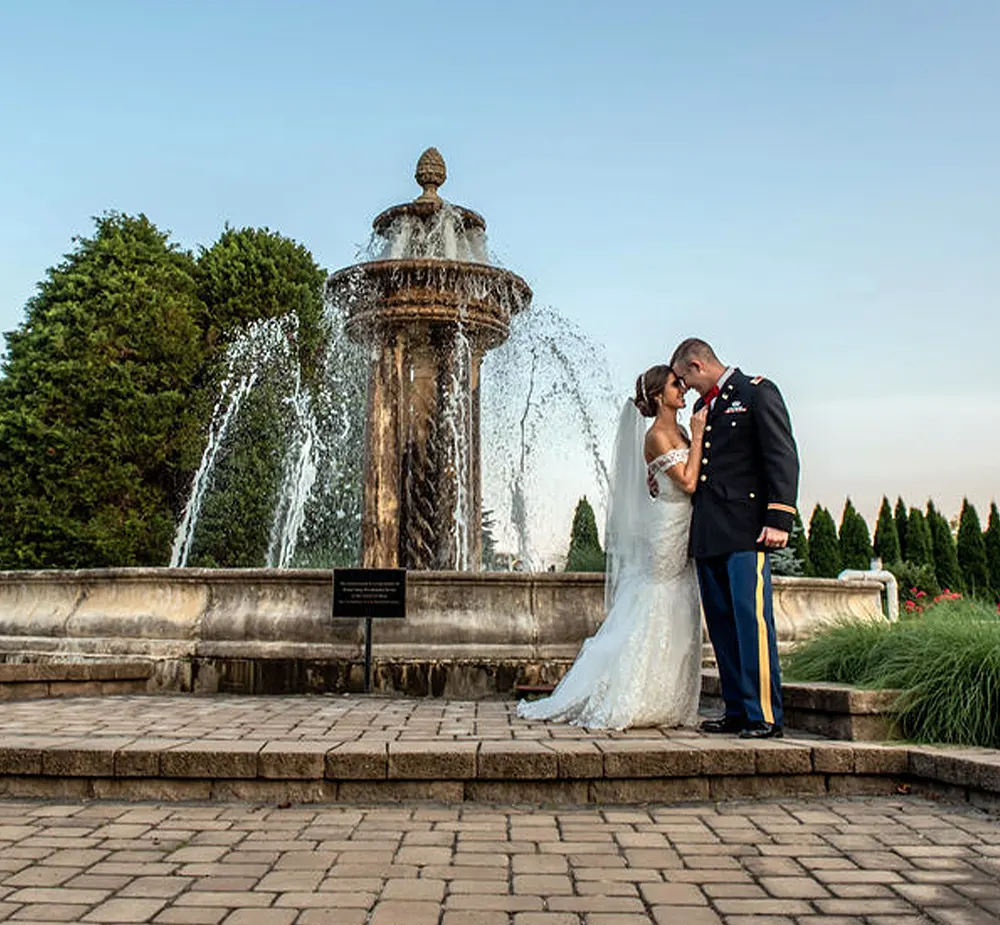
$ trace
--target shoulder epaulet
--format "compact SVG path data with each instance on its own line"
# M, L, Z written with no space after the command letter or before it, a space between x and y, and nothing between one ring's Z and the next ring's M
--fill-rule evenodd
M750 384L755 386L760 384L765 380L765 376L756 376L750 380Z

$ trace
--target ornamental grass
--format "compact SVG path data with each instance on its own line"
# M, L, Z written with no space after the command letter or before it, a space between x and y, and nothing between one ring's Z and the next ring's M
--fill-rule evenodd
M785 661L784 676L789 681L833 682L875 689L896 689L902 692L895 705L898 734L913 741L1000 748L1000 614L992 607L951 594L945 594L895 623L843 619L796 646Z

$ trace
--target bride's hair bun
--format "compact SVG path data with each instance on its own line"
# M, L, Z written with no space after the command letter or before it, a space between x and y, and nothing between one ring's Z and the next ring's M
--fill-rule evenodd
M652 367L638 377L636 381L635 396L633 400L638 411L645 417L655 417L657 412L657 404L655 400L664 390L671 372L670 365L658 365Z

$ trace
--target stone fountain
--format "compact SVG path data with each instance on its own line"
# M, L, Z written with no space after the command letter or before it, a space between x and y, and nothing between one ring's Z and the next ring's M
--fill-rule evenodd
M380 625L375 648L377 690L467 698L508 693L517 684L557 681L603 618L603 574L477 572L481 554L480 365L486 352L507 339L511 317L529 306L532 292L521 278L488 262L483 217L442 200L436 191L446 179L445 162L433 148L420 158L415 175L424 192L413 202L389 208L374 220L375 259L334 273L326 285L351 338L370 347L362 534L364 566L409 568L407 619ZM357 621L331 620L332 584L328 569L121 568L66 571L0 572L0 661L50 662L137 659L150 662L151 686L165 690L270 693L347 691L361 689L363 633ZM794 640L826 621L846 614L879 617L881 584L863 581L775 578L775 616L781 641ZM252 386L255 368L230 370L238 395ZM565 331L551 347L564 358ZM282 329L267 330L282 350ZM499 380L506 401L510 388ZM331 388L349 387L340 379Z
M480 370L484 354L507 339L511 316L529 307L532 293L524 279L487 261L484 219L477 212L445 202L436 191L447 179L445 160L431 147L418 160L415 177L423 192L413 201L389 208L374 219L373 229L381 248L377 259L340 270L329 277L326 295L344 305L349 337L371 348L367 401L362 532L362 564L366 567L399 567L422 570L479 570L481 557Z

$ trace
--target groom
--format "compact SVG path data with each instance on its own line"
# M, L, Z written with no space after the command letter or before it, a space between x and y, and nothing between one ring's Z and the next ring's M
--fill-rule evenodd
M693 410L709 407L699 481L694 497L689 549L696 562L706 622L719 669L725 712L722 718L703 722L702 730L715 733L738 733L742 739L781 737L783 720L780 672L773 615L769 550L786 547L794 518L800 465L786 406L776 386L762 377L749 378L738 369L724 365L707 342L690 337L676 348L670 366L684 388L694 388L701 396Z

